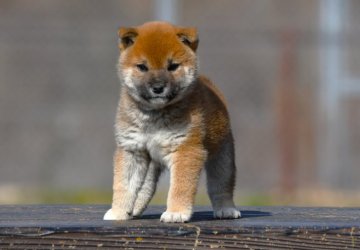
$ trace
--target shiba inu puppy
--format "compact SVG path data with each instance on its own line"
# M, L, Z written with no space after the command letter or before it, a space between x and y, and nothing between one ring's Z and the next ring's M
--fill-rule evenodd
M199 177L202 169L206 170L208 191L214 211L214 216L218 218L237 218L241 216L233 201L233 192L235 180L234 146L227 109L222 94L207 78L198 75L198 63L196 53L198 45L197 29L179 27L163 22L150 22L134 28L119 28L120 52L118 71L121 82L121 91L115 126L117 148L114 157L113 207L104 215L104 220L127 220L142 213L154 194L159 176L163 169L170 169L170 187L167 200L167 207L160 220L164 222L185 222L190 220Z

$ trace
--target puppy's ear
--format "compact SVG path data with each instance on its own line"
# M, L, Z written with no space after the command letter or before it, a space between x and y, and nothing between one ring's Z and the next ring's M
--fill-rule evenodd
M119 43L118 45L121 51L122 51L134 44L135 39L138 34L135 28L126 28L122 27L118 29Z
M189 47L195 52L196 52L198 45L199 42L197 29L192 27L190 28L178 28L177 33L177 35L184 44Z

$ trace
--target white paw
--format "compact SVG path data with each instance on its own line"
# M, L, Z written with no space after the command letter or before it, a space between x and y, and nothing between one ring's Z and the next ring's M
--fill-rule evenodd
M226 219L234 219L239 218L241 217L241 213L236 208L230 207L226 207L214 211L214 216L215 218Z
M105 214L103 218L103 220L128 220L132 219L132 216L125 212L116 212L111 209L109 209Z
M189 221L191 217L191 213L185 213L175 212L171 212L165 211L161 216L160 220L161 222L172 223L176 223L187 222Z
M142 215L142 211L136 210L134 210L133 215L133 216L138 217L140 217Z
M138 217L140 217L145 209L140 209L134 208L133 212L133 216Z

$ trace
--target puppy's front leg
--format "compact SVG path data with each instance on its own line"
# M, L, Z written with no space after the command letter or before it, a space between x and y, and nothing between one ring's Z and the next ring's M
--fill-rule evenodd
M114 175L112 208L104 215L104 220L127 220L132 218L133 209L137 194L144 181L149 163L149 157L146 152L138 151L127 151L121 148L117 148L114 157Z
M194 148L190 147L191 148L180 149L174 153L170 167L170 188L167 201L167 210L162 215L160 220L163 222L186 222L190 220L192 213L192 209L196 192L199 176L205 160L206 154L202 147L198 147Z
M141 188L139 192L138 193L137 198L134 205L133 214L135 216L140 216L147 206L154 194L156 189L157 184L161 171L161 166L157 163L153 161L151 161L149 165L145 179Z

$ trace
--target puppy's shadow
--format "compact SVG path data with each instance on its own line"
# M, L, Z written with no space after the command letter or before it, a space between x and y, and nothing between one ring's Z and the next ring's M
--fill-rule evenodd
M221 220L213 217L213 212L211 211L202 211L200 212L195 212L191 220L192 221L194 222L199 221L212 221ZM238 219L241 219L253 217L260 217L269 216L273 215L269 212L258 211L252 210L240 210L241 212L241 218ZM232 220L233 219L228 219L230 220ZM226 220L228 220L227 219L223 219Z
M143 219L150 220L156 219L160 219L161 215L161 213L157 213L153 214L144 214L139 217L134 217L135 220L139 220Z
M260 211L252 210L244 210L242 211L241 212L242 218L255 217L262 217L267 216L271 216L273 215L269 212Z
M194 213L191 219L191 222L208 221L220 220L213 217L213 212L211 211L197 211L199 212L194 212ZM269 216L273 215L269 212L260 211L252 210L240 210L241 212L241 218L238 219L241 219L255 217L261 217ZM151 220L152 219L159 219L161 215L161 213L156 213L154 214L145 214L140 217L136 218L137 219L147 219Z

